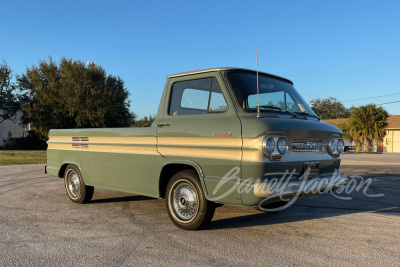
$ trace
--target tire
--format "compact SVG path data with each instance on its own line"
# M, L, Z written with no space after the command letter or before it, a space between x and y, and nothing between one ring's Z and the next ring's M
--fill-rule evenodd
M78 167L71 164L67 166L64 177L64 182L67 193L69 197L73 202L82 204L83 203L88 203L92 199L94 191L94 187L86 185L83 180L80 172Z
M177 173L172 177L168 184L166 191L166 207L170 218L177 227L187 230L195 230L206 227L211 221L215 211L214 203L207 200L202 189L197 173L195 171L185 170Z
M272 211L264 210L261 208L268 209L276 209L284 206L289 202L285 201L277 201L279 202L275 202L268 204L261 206L263 207L257 206L252 207L258 211L263 212L276 212L276 211ZM280 210L276 210L278 211Z

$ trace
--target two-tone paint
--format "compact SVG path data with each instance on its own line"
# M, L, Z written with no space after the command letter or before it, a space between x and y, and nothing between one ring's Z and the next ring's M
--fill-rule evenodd
M321 175L328 175L339 169L340 158L331 156L326 150L326 143L333 137L340 138L343 134L338 128L311 117L294 117L289 114L272 115L264 114L258 119L254 113L243 112L237 102L226 75L232 68L218 68L167 76L167 80L161 99L156 119L150 128L113 128L54 130L49 131L47 173L54 176L63 177L65 168L69 163L79 167L84 181L87 185L159 198L164 196L167 182L175 172L185 169L194 169L199 177L206 197L218 203L240 205L257 205L263 197L252 191L230 190L242 182L262 180L272 173L282 173L288 170L294 173L292 179L296 179L302 174L305 162L319 162ZM202 78L214 78L218 81L228 106L228 111L219 113L173 116L168 113L172 85L177 82ZM278 161L273 161L266 156L261 145L265 136L285 136L289 144L288 152ZM311 143L318 143L318 139L323 146L321 151L301 149L296 142ZM238 170L235 174L238 179L232 179L221 185L220 180L234 168ZM268 74L272 77L292 83L283 78ZM223 193L231 191L228 195Z

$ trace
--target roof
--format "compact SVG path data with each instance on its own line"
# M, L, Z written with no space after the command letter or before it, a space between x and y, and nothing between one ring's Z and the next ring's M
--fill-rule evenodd
M167 75L166 78L178 77L183 76L195 74L210 72L215 71L219 71L238 70L249 71L256 72L256 70L247 69L243 68L227 67L216 67L218 68L213 68L197 70L185 72L177 73L178 74ZM272 74L264 72L259 71L260 74L263 74L275 77L289 82L292 84L294 83L290 80L286 78Z
M388 117L388 129L400 129L400 115L393 115Z
M390 115L388 118L388 128L386 129L400 129L400 115ZM339 127L337 126L343 122L347 122L349 120L346 118L342 119L332 119L322 120L337 127Z
M348 118L345 118L341 119L332 119L322 120L325 122L333 125L337 127L343 122L347 122L348 120Z

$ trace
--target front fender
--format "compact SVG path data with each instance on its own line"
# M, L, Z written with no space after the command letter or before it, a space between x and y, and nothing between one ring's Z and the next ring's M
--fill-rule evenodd
M199 177L201 185L207 199L208 199L208 193L205 185L204 176L205 178L204 173L201 167L197 162L190 160L169 160L164 163L160 172L161 173L162 171L166 166L175 164L184 165L190 166L195 169Z

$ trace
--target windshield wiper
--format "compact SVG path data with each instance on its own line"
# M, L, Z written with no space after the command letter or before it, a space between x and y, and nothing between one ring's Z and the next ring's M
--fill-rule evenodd
M300 112L293 112L297 114L307 115L318 119L319 122L321 119L321 118L316 115L314 115L304 111Z
M282 109L276 106L270 105L260 105L260 108L265 108L269 109L282 110Z
M260 105L260 108L272 109L281 111L292 115L297 118L298 117L296 113L289 111L285 109L280 108L276 106L270 105Z

